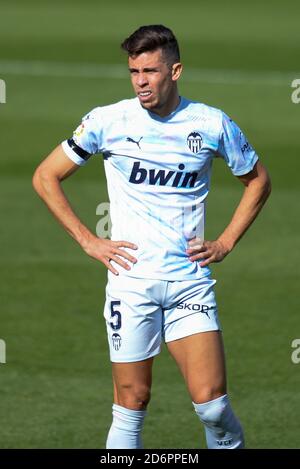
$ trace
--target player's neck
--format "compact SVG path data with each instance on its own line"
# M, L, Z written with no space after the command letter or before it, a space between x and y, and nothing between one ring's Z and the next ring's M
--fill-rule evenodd
M172 94L164 105L164 106L156 108L151 109L151 113L152 112L158 115L159 117L164 118L168 116L179 106L181 99L178 93L178 90L176 89L173 94Z

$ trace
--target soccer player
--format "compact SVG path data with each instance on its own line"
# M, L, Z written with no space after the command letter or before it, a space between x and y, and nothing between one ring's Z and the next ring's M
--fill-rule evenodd
M231 449L244 447L243 429L232 409L227 392L224 353L221 333L209 264L222 261L232 250L259 213L270 192L270 181L266 170L239 127L222 111L198 102L191 101L179 95L177 83L182 71L177 40L171 30L161 25L142 26L123 42L122 47L127 53L131 80L136 97L106 106L97 107L85 116L71 138L61 143L36 169L33 179L34 188L58 220L88 255L102 262L108 268L108 281L106 289L105 317L112 365L114 392L113 419L106 443L107 448L142 448L141 432L150 396L153 359L159 352L163 340L182 373L197 415L204 425L208 448ZM86 163L91 155L103 154L109 195L112 226L111 239L100 238L91 232L77 217L62 190L62 181ZM244 191L231 220L214 241L205 240L203 236L205 200L209 190L212 161L217 156L221 157L244 186Z

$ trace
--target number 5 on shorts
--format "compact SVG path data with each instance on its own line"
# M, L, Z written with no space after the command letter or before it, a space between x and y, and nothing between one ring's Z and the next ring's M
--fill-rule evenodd
M119 306L121 303L121 301L111 301L111 316L112 322L110 322L110 325L113 330L115 330L115 331L120 329L122 324L120 311L116 310L115 307Z

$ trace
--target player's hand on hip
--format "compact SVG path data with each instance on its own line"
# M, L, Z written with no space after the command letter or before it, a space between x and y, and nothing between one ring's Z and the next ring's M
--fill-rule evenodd
M189 247L186 251L188 255L191 262L198 261L202 261L199 266L204 267L214 262L221 262L226 256L230 251L223 245L221 241L217 240L213 241L204 241L198 238L194 238L188 242Z
M110 271L116 275L120 274L113 266L110 262L113 261L122 267L126 270L130 270L131 268L129 264L124 260L127 260L133 263L137 263L137 259L131 255L126 251L121 248L139 249L136 245L130 242L124 241L113 241L108 239L98 238L96 236L89 240L89 242L83 248L88 255L96 259L101 261Z

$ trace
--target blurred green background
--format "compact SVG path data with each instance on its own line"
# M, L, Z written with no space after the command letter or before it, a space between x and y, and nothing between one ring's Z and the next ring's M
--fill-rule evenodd
M2 0L0 8L0 78L6 81L8 102L0 105L1 156L0 160L1 260L0 298L1 306L0 336L7 344L7 364L0 364L0 448L103 448L111 419L111 376L104 323L102 316L106 270L101 264L87 257L54 220L32 189L31 178L35 167L56 145L69 136L84 114L94 107L133 96L127 73L126 59L118 46L121 41L141 24L162 23L172 28L179 39L185 71L180 84L181 94L222 109L237 121L269 170L273 183L273 193L262 214L232 254L221 264L213 266L213 276L219 280L216 288L226 347L229 389L234 408L244 425L248 448L299 448L300 405L299 400L300 366L291 362L291 341L300 336L299 305L299 134L300 105L291 102L291 81L300 77L300 3L292 0L280 1L157 1L146 4L136 1L73 1ZM144 431L145 448L205 448L203 433L178 370L165 349L155 361L153 392ZM102 157L97 157L63 184L64 188L78 215L94 231L99 218L95 207L107 199ZM215 239L225 226L242 192L242 186L230 173L222 161L216 161L208 209L206 239Z

